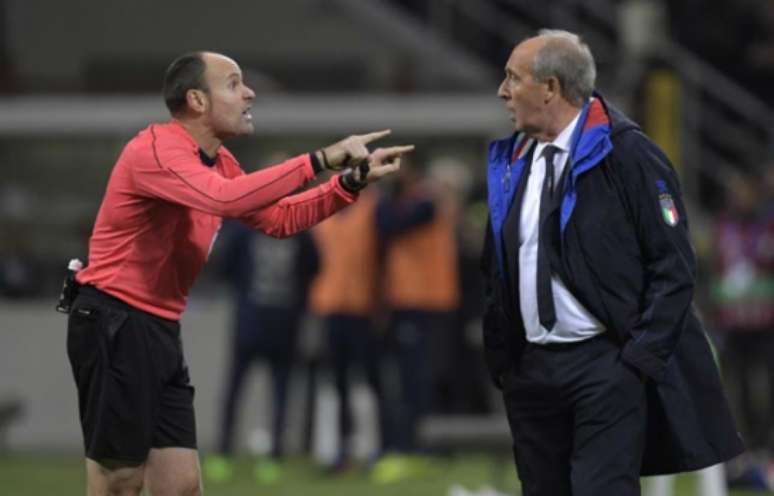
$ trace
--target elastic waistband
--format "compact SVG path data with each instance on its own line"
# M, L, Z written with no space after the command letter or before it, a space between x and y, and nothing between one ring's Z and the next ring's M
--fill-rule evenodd
M146 317L157 321L167 326L180 326L178 321L166 319L137 308L91 285L81 285L78 294L98 300L103 303L113 307L140 314Z

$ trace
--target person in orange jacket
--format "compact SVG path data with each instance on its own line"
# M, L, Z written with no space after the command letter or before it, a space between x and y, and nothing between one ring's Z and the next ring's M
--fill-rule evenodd
M431 179L424 179L415 171L404 170L398 177L393 189L382 197L377 208L377 224L384 257L383 298L391 313L391 333L396 343L401 390L396 411L396 447L400 452L409 453L418 451L417 430L419 421L429 411L434 393L434 382L443 372L450 343L448 331L450 327L452 315L459 305L460 293L458 273L457 244L455 234L456 198Z
M374 457L389 444L387 433L387 415L383 398L380 371L381 339L377 336L371 319L377 307L377 279L378 275L377 238L374 220L375 216L376 196L372 190L361 194L360 200L349 209L317 226L313 232L321 257L320 272L313 282L310 295L310 310L315 314L322 317L328 341L328 349L340 406L338 419L339 449L335 460L329 468L331 472L340 472L351 465L351 439L354 429L351 399L351 374L353 365L361 368L376 398L379 417L380 447Z

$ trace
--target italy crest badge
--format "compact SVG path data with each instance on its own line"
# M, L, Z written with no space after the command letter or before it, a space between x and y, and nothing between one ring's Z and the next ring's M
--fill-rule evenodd
M677 225L679 221L679 214L672 197L667 190L665 181L659 179L656 183L659 193L658 198L663 218L667 225L673 227Z

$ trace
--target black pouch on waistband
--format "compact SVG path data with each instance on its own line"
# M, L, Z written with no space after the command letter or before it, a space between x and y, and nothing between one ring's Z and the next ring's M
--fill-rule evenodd
M67 273L64 279L62 289L59 296L58 302L55 308L58 312L69 314L73 303L79 292L80 284L76 281L75 276L80 267L77 270L72 268L72 260L71 264L68 268Z

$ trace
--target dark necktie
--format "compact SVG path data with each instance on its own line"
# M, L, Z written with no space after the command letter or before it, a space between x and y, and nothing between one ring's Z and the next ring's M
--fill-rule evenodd
M545 218L552 210L554 190L554 158L556 153L561 150L557 147L549 144L543 151L543 157L545 158L546 170L541 193L538 227L537 287L537 301L540 324L550 333L556 322L553 294L551 284L551 269L548 248L543 227Z

